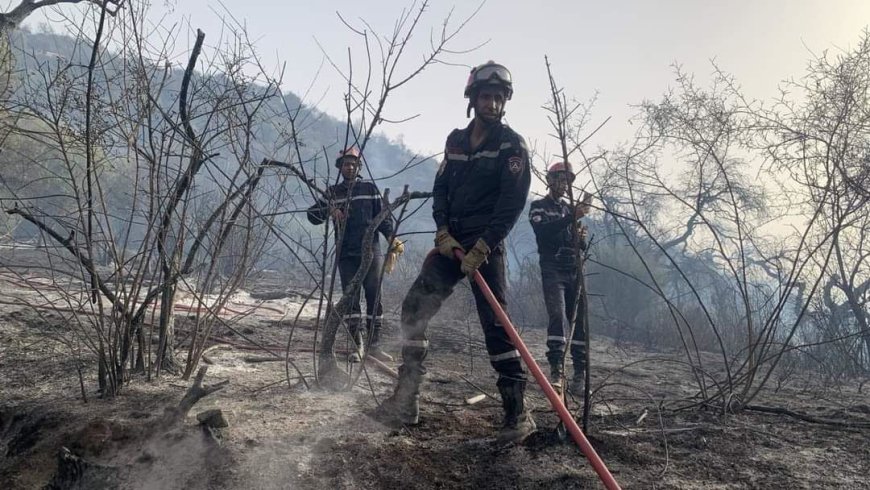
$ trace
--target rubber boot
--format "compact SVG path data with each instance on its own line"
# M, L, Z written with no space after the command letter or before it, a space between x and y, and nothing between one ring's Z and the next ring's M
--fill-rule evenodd
M498 388L502 398L504 411L504 420L503 425L497 436L498 444L520 443L536 429L536 425L530 413L525 409L524 402L525 381L515 381L510 383L506 383Z
M422 381L422 375L416 373L406 365L401 365L399 369L399 380L393 394L381 403L373 415L376 419L387 425L415 425L419 423L419 394Z

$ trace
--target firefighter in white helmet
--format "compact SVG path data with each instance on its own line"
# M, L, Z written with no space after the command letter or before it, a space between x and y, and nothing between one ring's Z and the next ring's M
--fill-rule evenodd
M506 102L514 95L511 74L504 66L491 61L472 69L463 94L469 99L467 116L474 112L474 119L466 128L453 130L447 138L443 160L434 182L433 216L437 229L435 241L438 253L430 253L423 264L421 272L404 299L401 314L403 335L402 364L399 369L400 378L392 396L385 400L376 413L383 421L412 425L418 423L420 385L426 372L424 361L428 352L427 325L458 282L475 271L479 271L502 306L506 308L506 279L503 241L516 222L525 205L530 185L530 165L527 147L522 137L502 122ZM471 285L491 364L498 374L497 386L503 402L504 420L498 439L502 442L519 442L535 430L535 424L524 403L526 375L518 352L476 284L472 280ZM460 262L454 255L455 248L466 251L465 259Z

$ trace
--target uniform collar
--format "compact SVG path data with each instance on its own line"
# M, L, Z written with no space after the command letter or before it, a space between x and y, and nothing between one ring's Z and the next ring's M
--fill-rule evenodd
M561 197L557 199L552 197L552 195L547 192L546 197L548 200L556 204L563 205L567 205L568 203L562 198Z
M505 127L504 123L500 122L498 124L494 125L484 141L479 148L484 148L494 140L499 141L501 140L502 132ZM470 148L470 137L472 133L474 123L474 118L462 132L462 143L464 148L469 152L473 149Z
M351 181L343 180L338 184L339 186L348 187L351 185L354 185L362 181L362 178L358 175Z

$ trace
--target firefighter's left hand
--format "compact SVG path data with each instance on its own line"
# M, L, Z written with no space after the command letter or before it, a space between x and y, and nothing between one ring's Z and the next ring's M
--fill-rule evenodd
M579 238L583 241L587 240L588 236L588 227L585 225L580 225L578 232Z
M486 260L491 251L489 247L483 239L479 238L475 244L465 256L461 263L461 271L463 274L470 275L474 273Z
M387 274L391 274L399 257L404 251L404 244L399 240L394 238L394 239L390 246L385 263L385 271Z

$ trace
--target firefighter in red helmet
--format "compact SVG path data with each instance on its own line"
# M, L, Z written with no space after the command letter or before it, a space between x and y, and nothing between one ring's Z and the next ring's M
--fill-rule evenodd
M362 162L360 150L354 145L339 153L335 163L341 174L343 181L326 189L328 198L320 199L307 211L309 221L314 224L320 224L330 217L335 221L338 238L338 268L342 286L345 291L361 264L363 236L370 223L381 211L382 198L375 184L359 177ZM383 309L380 297L380 276L383 258L376 234L373 243L373 259L363 280L362 289L366 303L366 312L363 316L358 296L344 319L357 347L350 360L356 362L362 358L367 345L369 355L381 361L391 361L392 357L380 348ZM389 241L393 231L393 219L389 217L378 226L377 230Z
M547 358L551 371L551 381L555 388L561 388L563 374L563 354L568 334L571 330L569 322L578 298L579 276L577 250L586 250L588 229L578 221L588 213L589 206L587 198L573 208L563 199L569 186L573 183L575 176L564 162L558 162L548 168L546 176L548 195L530 204L529 218L537 241L545 305L548 315L547 340ZM569 388L572 392L579 393L583 385L587 347L585 343L584 304L581 297L576 314L575 326L570 341L570 350L574 370ZM575 246L575 236L580 240L579 247ZM576 236L574 227L579 227Z

